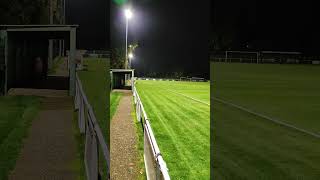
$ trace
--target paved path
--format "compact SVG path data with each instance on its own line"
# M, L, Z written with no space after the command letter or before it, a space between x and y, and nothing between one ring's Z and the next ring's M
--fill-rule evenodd
M22 88L12 88L8 91L8 95L19 95L32 96L49 97L64 97L68 96L68 91L66 90L60 90L44 89L40 89Z
M18 159L15 168L11 173L9 177L10 180L69 180L76 179L77 175L73 169L72 164L76 159L76 146L72 131L73 107L71 98L67 96L62 95L67 93L62 93L61 91L54 93L55 97L50 97L52 92L46 93L47 89L40 93L42 97L48 95L42 98L42 105L39 113L33 122L28 134L28 136L24 141L24 146ZM22 95L23 90L19 89L17 94ZM27 93L31 93L30 89L24 91ZM12 91L10 95L16 95Z
M111 149L111 180L133 180L137 179L139 171L139 155L137 147L137 135L135 125L131 114L132 104L132 94L131 90L122 90L123 95L120 101L116 112L111 122L111 129L110 133L111 143L110 147Z

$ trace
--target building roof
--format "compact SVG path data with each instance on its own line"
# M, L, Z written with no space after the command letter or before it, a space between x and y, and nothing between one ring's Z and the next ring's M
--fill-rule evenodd
M293 52L279 51L261 51L261 53L270 54L303 54L300 52Z
M134 69L110 69L110 72L129 72L127 73L131 72L130 73L134 71Z
M69 31L74 28L76 28L79 26L77 25L0 25L0 30L12 31L16 32L21 31L25 32L26 31L61 31Z

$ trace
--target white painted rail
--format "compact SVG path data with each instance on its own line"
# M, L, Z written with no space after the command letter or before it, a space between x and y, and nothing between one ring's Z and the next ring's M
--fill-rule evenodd
M170 178L166 164L162 156L156 140L150 124L150 122L144 108L143 104L137 91L135 85L134 80L132 80L132 88L134 100L134 102L136 106L136 110L137 120L141 122L143 126L144 136L144 158L146 170L147 178L149 180L170 180Z
M75 105L75 109L78 110L78 123L80 132L85 134L85 154L84 156L87 179L90 180L95 180L100 179L102 173L106 172L106 179L110 179L110 157L109 150L103 135L100 127L96 119L95 115L83 89L82 84L76 73L76 84ZM103 172L99 172L99 165L102 163L99 163L99 149L101 149L106 166L101 168Z

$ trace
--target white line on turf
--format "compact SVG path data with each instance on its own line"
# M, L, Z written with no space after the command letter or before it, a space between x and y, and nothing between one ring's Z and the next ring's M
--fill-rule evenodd
M194 98L180 93L167 89L164 90L166 90L173 93L180 95L193 100L206 105L210 106L210 104L200 100Z
M314 133L297 127L281 121L267 116L253 111L244 107L228 102L219 98L212 98L215 100L219 102L236 108L244 111L254 115L265 119L284 126L290 128L294 129L298 131L312 136L318 138L320 138L320 134Z

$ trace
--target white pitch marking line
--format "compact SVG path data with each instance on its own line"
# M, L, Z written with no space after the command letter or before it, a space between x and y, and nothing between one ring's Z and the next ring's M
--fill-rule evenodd
M210 104L202 101L189 96L176 92L171 90L165 89L166 90L171 92L185 97L193 100L206 105L210 106Z
M215 100L222 103L236 108L244 111L249 113L260 117L271 121L278 124L283 125L283 126L291 128L303 133L310 135L317 138L320 138L320 134L314 133L297 127L286 123L281 121L267 116L259 113L253 112L253 111L238 105L228 102L218 98L212 98Z

